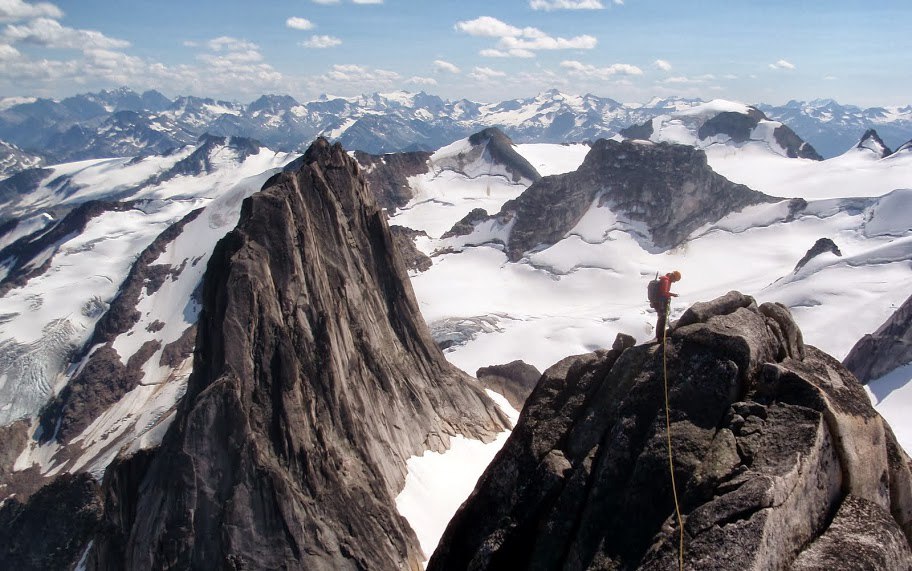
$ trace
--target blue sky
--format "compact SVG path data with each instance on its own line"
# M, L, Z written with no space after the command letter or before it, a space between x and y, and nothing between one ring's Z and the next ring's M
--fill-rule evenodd
M247 101L263 93L287 93L304 102L325 93L344 96L398 90L425 91L445 97L492 101L528 96L553 87L569 93L592 93L626 102L645 102L655 96L721 97L752 103L782 103L790 99L831 98L864 106L912 104L912 2L901 0L870 2L843 0L682 1L660 0L314 0L245 2L205 0L71 0L52 2L0 0L0 96L61 96L124 85L140 90L154 87L169 96L192 94Z

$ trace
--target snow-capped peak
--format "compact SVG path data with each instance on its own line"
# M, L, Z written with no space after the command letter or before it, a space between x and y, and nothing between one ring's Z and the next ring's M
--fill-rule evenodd
M874 129L868 129L865 133L855 148L864 151L868 151L874 154L877 159L888 157L892 152L882 140Z

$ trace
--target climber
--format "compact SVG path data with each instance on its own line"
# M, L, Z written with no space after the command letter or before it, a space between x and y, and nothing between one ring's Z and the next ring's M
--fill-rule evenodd
M670 307L670 303L671 297L677 297L677 294L671 292L671 283L681 280L681 273L676 270L651 281L648 287L648 297L651 307L657 311L657 317L656 336L657 340L661 342L664 338Z

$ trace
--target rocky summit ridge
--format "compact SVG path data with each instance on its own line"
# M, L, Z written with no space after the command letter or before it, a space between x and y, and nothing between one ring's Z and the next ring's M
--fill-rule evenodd
M566 358L546 371L529 397L512 435L452 520L428 566L429 571L473 569L592 569L665 570L678 568L680 528L677 521L667 455L664 377L667 373L670 428L675 480L683 519L685 570L766 569L861 569L908 570L912 557L912 473L909 459L882 418L873 409L858 380L833 358L805 343L787 308L774 302L757 305L751 297L733 292L711 302L694 304L675 325L665 348L655 342L634 346L620 342L612 350Z

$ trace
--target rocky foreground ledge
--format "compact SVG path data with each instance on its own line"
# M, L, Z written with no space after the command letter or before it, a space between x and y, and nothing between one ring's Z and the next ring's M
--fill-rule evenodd
M912 475L908 458L854 376L829 355L803 343L801 333L784 305L766 303L758 307L751 297L734 292L708 303L697 304L684 314L667 341L667 363L676 482L683 515L685 568L709 570L912 569ZM679 533L666 455L662 345L653 343L567 358L546 371L528 400L512 436L451 523L429 563L428 570L473 569L677 569Z

